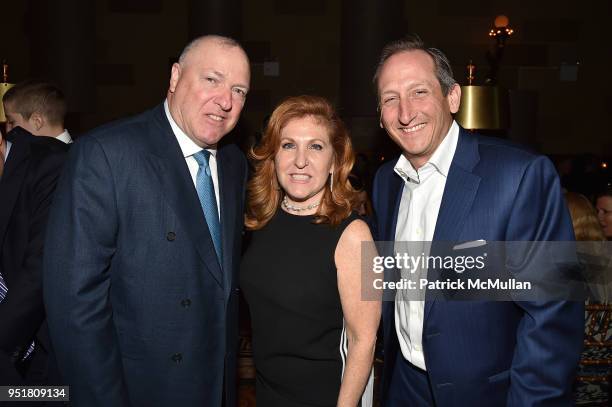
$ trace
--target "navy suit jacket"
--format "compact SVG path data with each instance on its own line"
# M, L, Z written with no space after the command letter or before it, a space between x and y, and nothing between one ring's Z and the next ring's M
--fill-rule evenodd
M191 176L176 138L161 105L138 116L102 127L80 138L72 147L67 165L59 182L49 224L44 262L44 295L53 344L57 347L58 363L66 381L71 387L71 400L74 406L220 406L224 386L227 406L235 405L238 295L236 287L243 219L244 189L247 171L245 156L233 145L220 146L217 153L223 254L223 264L219 264Z
M426 365L434 398L438 406L572 406L572 383L582 347L584 319L583 304L574 302L528 302L442 301L426 300L422 341ZM461 128L456 151L448 174L434 234L434 241L460 242L483 239L489 241L566 241L574 239L571 221L562 196L557 176L551 162L545 157L528 152L504 141L468 133ZM373 192L377 240L394 241L398 212L404 182L394 171L396 159L380 168L375 178ZM384 352L383 399L387 391L399 347L395 328L394 303L388 300L383 306Z

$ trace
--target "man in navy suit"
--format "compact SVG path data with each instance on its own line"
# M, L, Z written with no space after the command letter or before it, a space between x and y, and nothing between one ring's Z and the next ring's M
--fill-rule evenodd
M221 145L220 140L235 127L244 104L250 81L250 68L246 53L233 39L217 36L205 36L190 42L172 68L168 93L164 103L147 112L94 130L75 143L59 183L49 222L44 261L44 297L53 344L56 348L60 370L70 388L73 406L208 406L235 405L238 295L236 287L247 164L244 155L233 145Z
M42 257L44 245L45 229L54 192L66 155L66 146L61 142L44 137L35 137L21 127L15 127L3 138L0 132L0 385L42 385L59 383L53 359L45 317L42 292Z
M461 91L453 77L450 63L441 51L427 47L417 38L390 43L383 51L374 80L378 93L381 125L402 150L402 156L380 167L374 182L373 201L376 217L377 239L384 241L445 241L449 242L494 241L573 241L571 221L564 204L557 176L550 160L498 140L468 133L458 126L451 115L459 110ZM583 305L575 302L449 301L436 300L408 301L399 290L394 301L385 302L383 310L384 346L383 400L386 406L568 406L572 404L572 382L582 346Z

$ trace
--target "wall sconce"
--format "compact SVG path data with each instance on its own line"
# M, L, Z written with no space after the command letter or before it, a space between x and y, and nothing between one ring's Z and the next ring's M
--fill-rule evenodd
M513 29L509 27L509 19L504 15L498 15L494 21L494 26L489 32L489 36L493 37L496 39L498 47L504 47L507 39L509 37L514 33Z
M497 82L497 76L502 59L506 43L508 39L515 31L509 26L509 19L504 15L498 15L494 21L494 27L489 31L488 35L496 39L496 46L493 52L487 51L486 56L490 66L490 70L485 81L486 84L495 85Z

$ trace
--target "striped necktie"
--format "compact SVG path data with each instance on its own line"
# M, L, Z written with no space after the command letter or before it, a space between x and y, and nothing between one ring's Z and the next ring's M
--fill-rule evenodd
M209 229L220 265L223 264L222 260L221 231L214 187L209 164L210 151L203 150L193 155L199 166L196 178L196 188L201 206L203 210Z
M8 288L2 275L2 273L0 273L0 304L4 300L8 292ZM35 346L34 342L33 342L29 345L28 349L22 359L23 360L27 359L34 350Z
M0 275L0 303L3 301L6 296L8 289L4 280L4 279L1 272Z

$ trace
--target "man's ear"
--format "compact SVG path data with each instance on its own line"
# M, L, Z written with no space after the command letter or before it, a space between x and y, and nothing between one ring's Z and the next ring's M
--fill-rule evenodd
M458 84L454 84L452 88L450 90L447 96L448 104L449 102L450 113L454 114L455 112L456 114L459 109L461 100L461 89L459 85Z
M46 122L46 118L39 112L34 112L30 117L29 121L37 132L39 131L45 126Z
M171 74L169 87L169 91L173 94L175 90L181 75L181 67L179 63L174 63L172 66L171 70Z

